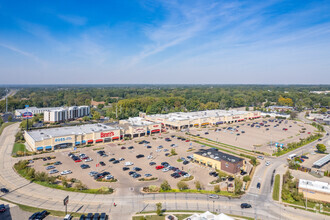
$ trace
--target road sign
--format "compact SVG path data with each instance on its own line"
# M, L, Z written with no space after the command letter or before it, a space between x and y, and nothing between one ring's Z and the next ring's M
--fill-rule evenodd
M65 199L63 201L64 205L66 206L68 204L69 200L69 196L65 197Z
M33 113L31 112L24 112L22 115L22 117L27 118L32 118L33 117Z

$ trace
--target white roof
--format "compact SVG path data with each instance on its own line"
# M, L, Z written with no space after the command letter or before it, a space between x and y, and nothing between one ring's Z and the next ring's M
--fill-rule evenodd
M28 133L35 141L39 141L52 138L55 137L59 137L66 136L74 134L76 135L83 134L88 134L90 133L108 131L122 129L119 127L114 127L103 124L88 124L86 125L76 126L60 127L56 128L40 129L36 130L28 131Z
M211 212L207 211L207 212L199 214L200 213L196 213L189 217L184 220L233 220L235 219L231 217L223 213L222 213L218 215L212 214Z
M299 188L310 190L317 191L330 194L330 184L325 182L316 181L312 181L303 179L299 179Z
M326 155L326 156L321 158L315 162L314 161L313 166L321 167L322 166L328 162L330 161L330 154Z
M153 122L148 121L143 118L139 117L131 117L125 120L121 120L121 121L131 124L133 126L142 126L156 124Z

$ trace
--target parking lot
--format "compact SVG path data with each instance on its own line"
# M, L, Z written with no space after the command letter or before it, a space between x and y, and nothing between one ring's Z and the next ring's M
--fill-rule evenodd
M31 164L37 171L41 171L50 172L55 169L60 171L50 175L59 175L65 170L69 170L73 173L65 174L69 178L75 178L81 180L83 184L90 188L98 188L102 186L110 186L115 189L122 188L131 188L139 189L144 186L155 185L159 185L166 179L172 187L176 188L177 182L186 177L194 176L194 179L186 182L190 188L195 188L194 183L197 180L201 182L206 189L213 189L213 186L207 184L217 178L209 175L209 169L190 162L183 163L176 161L180 158L188 160L192 153L202 147L198 144L184 141L171 136L178 133L173 131L167 134L155 135L155 136L117 143L101 144L87 148L78 148L73 154L78 157L77 163L68 155L73 150L68 150L52 153L47 155L56 157L57 158L45 161L40 159ZM118 182L102 182L96 181L93 177L88 174L93 171L98 173L107 172L111 173L105 175L102 179L111 174ZM161 166L163 162L167 162L174 169L156 169L157 166ZM135 172L141 175L134 178L128 174L135 167L142 169ZM148 181L139 181L140 178L147 178L145 174L149 174L149 178L156 177L156 180ZM47 170L47 163L54 163L58 161L62 163L59 165L52 164L52 169ZM178 155L170 156L164 156L170 153L173 148ZM171 176L174 172L177 167L177 178ZM85 169L80 167L85 164L90 167ZM80 154L85 154L85 159L79 157ZM145 143L138 143L142 140L148 141ZM128 167L127 170L123 171L123 167ZM141 158L137 158L137 155L141 155ZM127 165L130 161L133 165ZM96 165L102 163L103 161L104 165ZM181 136L184 133L178 132ZM166 141L167 137L171 141ZM149 164L153 162L153 166ZM85 160L92 160L87 162Z
M271 153L274 151L275 147L270 147L270 142L274 143L276 142L286 144L292 142L298 142L300 138L304 138L310 135L316 129L310 125L306 125L302 122L289 120L274 120L270 121L265 119L261 119L248 122L244 122L227 125L223 125L216 128L193 129L189 131L193 134L216 141L236 146L245 148L249 150L254 150L256 147L256 150ZM304 133L300 133L304 127L305 128Z
M194 182L199 180L205 190L213 190L214 185L208 184L217 178L208 174L213 169L192 163L189 158L196 151L204 147L199 144L186 140L181 140L176 137L185 136L184 132L170 131L166 134L158 134L147 137L114 143L104 143L89 147L83 148L79 148L74 152L71 148L47 154L47 156L55 156L55 159L47 160L36 160L31 164L37 171L54 172L49 175L60 175L65 171L70 171L62 175L71 178L75 178L79 180L89 188L99 188L103 186L108 186L118 190L130 188L131 190L138 191L144 186L155 185L160 185L164 180L168 181L172 188L177 188L176 184L181 180L190 176L195 177L186 182L190 188L195 189ZM304 125L300 122L288 121L275 121L262 124L262 120L257 121L225 125L216 128L194 128L189 131L193 134L197 134L217 141L242 147L252 150L254 145L261 145L256 150L262 150L267 152L271 152L267 145L271 138L275 141L282 143L292 142L309 135L308 133L315 131L314 127ZM156 178L150 181L138 181L142 178L149 179ZM306 128L305 133L299 133L303 126ZM170 155L173 148L178 155ZM51 163L51 167L47 170L47 163ZM187 160L186 164L182 164L184 160ZM164 169L169 164L169 169ZM183 161L178 161L181 157ZM69 155L70 151L74 154ZM98 182L96 179L103 180ZM57 161L61 162L56 165ZM231 130L227 129L231 126ZM287 128L286 132L283 128Z

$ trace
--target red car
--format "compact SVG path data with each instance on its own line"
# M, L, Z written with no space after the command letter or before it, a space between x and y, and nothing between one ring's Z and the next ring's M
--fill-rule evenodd
M77 162L75 163L83 161L80 159L78 159L74 161Z
M155 170L163 169L165 167L161 165L160 165L155 167L157 169Z
M190 142L190 140L186 140L185 142Z

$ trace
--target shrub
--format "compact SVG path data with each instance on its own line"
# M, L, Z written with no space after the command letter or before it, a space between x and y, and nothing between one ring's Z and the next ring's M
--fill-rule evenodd
M156 208L157 206L156 212L158 216L161 216L162 214L162 203L156 203Z
M198 181L196 181L195 184L195 186L197 190L201 190L203 188L202 184Z
M171 190L171 186L169 184L167 180L166 180L161 184L160 188L164 191L166 191Z
M214 187L214 191L217 193L220 192L220 186L219 185L215 185Z
M177 183L177 187L181 190L189 189L188 184L182 181L180 181Z
M246 182L250 181L251 179L249 175L247 175L243 177L243 181Z

